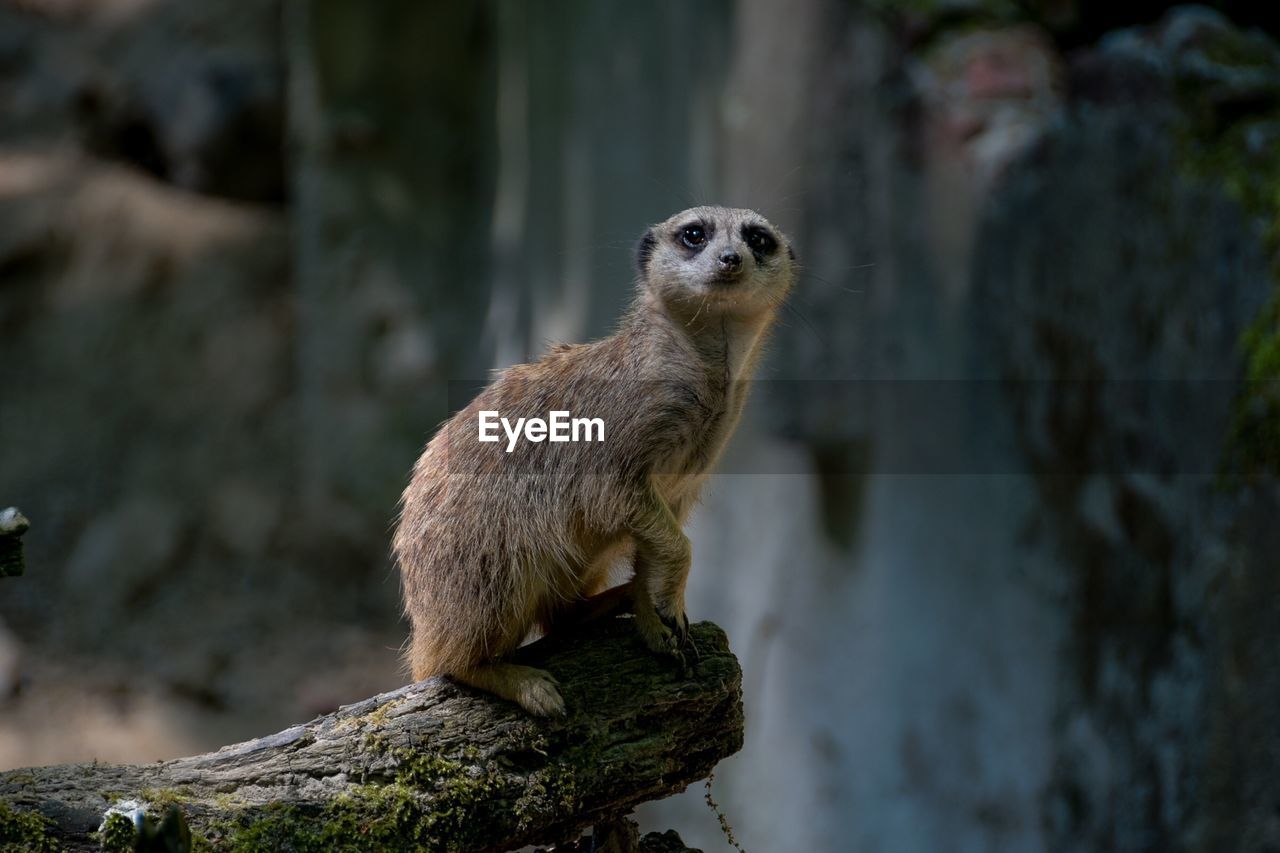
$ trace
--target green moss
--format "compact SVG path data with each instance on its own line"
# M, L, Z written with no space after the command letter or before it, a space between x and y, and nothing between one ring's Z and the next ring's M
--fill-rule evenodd
M121 813L111 813L106 819L102 828L99 833L99 842L104 853L129 853L133 850L136 830L132 821Z
M167 806L174 805L179 807L191 803L193 799L189 788L180 787L157 789L145 788L138 791L137 799L147 804L149 813L158 814L162 813Z
M381 755L386 753L389 748L384 734L378 730L374 732L366 733L362 742L362 747L365 752L375 755Z
M547 768L531 775L524 791L514 804L513 811L518 820L518 828L522 830L544 823L553 816L575 811L580 801L576 779L572 772L563 768Z
M241 852L267 850L301 853L328 851L349 851L413 849L467 850L467 840L442 831L452 827L451 815L434 815L426 804L426 799L409 786L394 781L388 784L357 786L350 795L340 797L317 814L292 805L275 805L255 813L244 822L221 828L209 828L217 849Z
M531 724L524 733L510 733L520 741L514 752L527 754L529 773L514 778L474 744L447 756L390 746L384 734L370 731L361 742L367 758L386 760L380 766L391 765L390 778L380 771L381 780L357 786L320 810L286 803L255 809L232 797L216 802L222 813L238 813L238 817L201 822L207 849L235 851L334 851L407 850L472 851L482 839L477 835L497 821L510 821L514 815L520 827L530 827L577 805L580 799L574 774L554 765L543 766L551 747L540 728ZM152 797L181 802L182 791L148 792Z
M52 836L53 823L35 811L16 810L4 801L0 801L0 853L54 853L62 848Z
M500 793L492 781L498 774L476 765L399 748L393 753L401 765L390 791L377 791L378 796L385 797L388 793L395 799L394 806L398 809L406 808L405 797L416 792L433 793L450 805L444 810L429 810L421 815L422 829L443 849L467 850L468 831L484 824L484 812L493 808L496 795Z
M361 724L377 728L381 728L385 725L390 711L398 707L401 703L397 702L389 702L373 710L362 719Z
M365 740L366 750L393 757L398 765L391 781L357 786L318 812L294 805L280 804L247 814L241 819L206 825L204 830L214 849L236 851L362 851L376 849L423 849L464 852L475 847L475 832L509 809L516 792L500 790L497 769L405 749L387 749L383 739L375 735ZM479 751L471 747L459 756L469 761L479 757ZM436 803L447 803L447 808L440 808Z
M225 812L229 812L238 808L242 808L246 805L239 795L233 792L223 792L215 795L213 799L214 806L221 811Z
M171 808L177 810L181 823L185 826L188 813L184 805L195 802L188 788L141 789L135 798L143 804L147 815L147 832L156 833L158 820L161 835L175 830L166 830L164 817ZM108 853L115 851L133 851L136 838L136 830L133 820L121 813L111 813L105 819L103 829L96 834L102 849ZM186 827L184 831L190 832L191 850L195 853L214 850L207 839ZM108 802L119 802L121 796L111 796Z
M313 831L314 819L292 806L272 805L256 813L250 822L238 823L234 821L206 826L206 833L213 841L216 849L239 851L259 850L302 851L321 850L321 841L319 835Z

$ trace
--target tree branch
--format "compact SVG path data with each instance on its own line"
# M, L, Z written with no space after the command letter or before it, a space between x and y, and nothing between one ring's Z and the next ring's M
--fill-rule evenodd
M614 617L576 633L546 638L519 651L520 660L548 668L560 682L570 714L554 721L531 718L515 706L436 678L383 694L278 733L203 755L144 766L69 765L0 772L0 797L20 812L32 809L48 819L48 837L71 849L98 849L96 833L111 805L129 813L132 800L158 817L169 804L177 804L194 834L220 849L406 849L496 851L575 839L586 826L615 820L640 803L681 791L742 746L741 672L720 628L703 622L691 630L700 655L689 672L649 652L640 641L630 619Z

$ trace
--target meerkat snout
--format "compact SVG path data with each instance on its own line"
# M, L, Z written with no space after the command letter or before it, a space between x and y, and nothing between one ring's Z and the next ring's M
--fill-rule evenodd
M721 253L717 259L719 267L723 274L727 276L735 276L741 271L742 265L742 257L737 251L731 250L726 250Z

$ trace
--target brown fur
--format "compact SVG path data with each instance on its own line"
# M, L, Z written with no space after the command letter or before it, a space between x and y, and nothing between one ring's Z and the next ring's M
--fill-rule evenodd
M702 485L738 421L760 344L794 278L794 257L784 238L757 214L743 210L694 207L649 230L641 244L637 299L613 335L590 344L556 347L536 363L517 365L501 373L475 400L443 426L419 458L406 491L394 544L412 630L407 655L414 679L443 674L517 702L535 714L563 713L561 697L548 673L503 662L536 626L551 627L568 608L604 590L612 563L629 558L635 571L631 589L640 632L652 649L677 655L687 629L683 595L692 552L682 527ZM477 441L478 412L493 409L508 419L546 417L552 409L605 420L603 443L520 443L508 454L505 434L497 444ZM763 229L776 244L772 252L753 252L742 229ZM682 242L687 226L701 221L707 240L696 252ZM724 254L737 252L741 271L726 278Z

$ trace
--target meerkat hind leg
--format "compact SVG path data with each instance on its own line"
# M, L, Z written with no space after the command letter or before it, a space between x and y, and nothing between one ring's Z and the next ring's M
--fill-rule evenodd
M558 683L549 672L534 667L502 662L493 662L478 665L462 671L451 674L454 679L464 684L493 694L518 704L531 714L538 716L560 716L565 714L564 702L558 690Z

